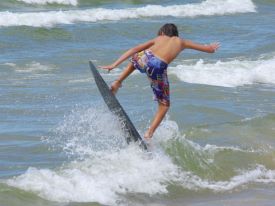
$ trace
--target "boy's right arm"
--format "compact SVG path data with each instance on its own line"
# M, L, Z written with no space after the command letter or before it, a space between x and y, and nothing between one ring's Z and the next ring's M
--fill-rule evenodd
M142 44L140 44L130 49L121 55L113 64L105 66L101 66L102 69L106 69L110 71L111 70L113 69L124 61L135 53L136 53L143 50L148 48L152 46L154 44L155 40L156 39L152 39L152 40L146 42Z
M182 40L182 45L183 49L192 49L200 51L209 53L213 53L220 47L220 43L218 42L216 42L206 45L196 43L189 40Z

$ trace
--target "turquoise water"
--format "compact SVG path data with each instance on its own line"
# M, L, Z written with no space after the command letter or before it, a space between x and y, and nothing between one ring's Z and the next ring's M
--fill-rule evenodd
M5 0L0 2L0 174L0 206L35 205L217 205L273 205L275 200L275 142L274 138L275 130L275 62L274 1L228 0L151 1L145 0L128 1L48 0ZM127 146L124 141L124 135L116 118L107 109L97 89L89 69L88 61L92 60L96 65L109 64L125 51L135 45L154 38L160 26L169 21L177 24L181 37L202 43L220 41L222 46L216 54L207 54L194 51L183 51L169 67L168 71L171 88L171 107L168 115L154 136L154 154L149 158L134 145ZM117 96L142 136L149 125L156 108L147 79L136 71L124 83ZM109 74L102 71L103 78L110 84L119 75L126 63Z

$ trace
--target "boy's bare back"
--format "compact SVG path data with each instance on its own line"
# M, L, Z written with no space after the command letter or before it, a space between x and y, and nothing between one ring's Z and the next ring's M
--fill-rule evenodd
M170 37L163 35L161 36L159 36L154 39L153 38L154 44L149 48L154 54L154 55L158 57L164 61L168 64L176 58L178 54L182 51L182 40L178 37Z
M152 45L149 49L154 53L154 55L158 57L164 61L168 64L173 61L182 50L187 49L193 49L205 52L212 53L219 47L219 43L214 43L207 45L198 44L188 40L184 40L179 37L174 36L170 37L165 35L161 35L152 40L151 40Z

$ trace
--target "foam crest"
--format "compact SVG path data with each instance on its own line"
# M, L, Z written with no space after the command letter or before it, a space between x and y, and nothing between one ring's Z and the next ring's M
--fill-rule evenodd
M84 161L71 163L64 167L57 170L29 168L24 174L6 181L8 185L28 191L33 192L41 197L51 201L64 202L98 202L102 204L112 205L116 205L125 199L125 195L130 194L141 193L150 195L163 194L169 193L168 186L172 183L183 188L191 190L203 190L207 189L216 192L222 192L231 191L237 188L243 188L247 186L251 183L275 183L275 171L267 169L261 165L256 166L254 169L236 172L237 174L228 180L222 181L215 181L201 178L191 172L185 171L179 168L165 155L155 155L154 158L144 158L144 155L135 147L128 147L127 149L112 153L104 153Z
M0 26L21 26L46 27L51 27L60 24L71 24L79 22L95 22L107 20L114 21L125 19L166 16L183 17L210 16L215 15L222 15L239 13L256 12L256 8L251 0L245 0L241 1L235 0L228 0L224 1L220 0L206 0L201 3L193 4L163 6L159 5L148 5L143 7L137 8L115 9L108 9L102 8L83 10L54 11L44 12L14 13L16 12L0 12Z
M170 67L170 74L174 74L181 80L185 82L191 83L211 85L217 86L230 87L234 87L253 84L257 83L270 84L275 84L275 77L273 74L275 67L275 59L274 57L270 59L261 59L253 61L247 60L239 60L237 59L229 61L218 61L214 63L206 63L202 60L200 60L195 63L188 63L176 66L177 67Z
M128 147L127 149L116 152L107 152L81 162L76 162L72 163L67 166L56 171L44 169L29 168L26 173L13 179L8 180L7 184L24 190L33 192L44 198L52 201L65 202L97 202L108 205L116 205L119 201L123 201L123 195L130 193L143 193L151 195L168 192L166 186L165 182L173 179L174 174L178 169L166 156L156 156L152 159L144 158L144 154L136 147Z
M79 3L78 2L77 0L18 0L16 1L23 2L29 4L36 4L40 5L53 4L58 4L71 5L75 6Z

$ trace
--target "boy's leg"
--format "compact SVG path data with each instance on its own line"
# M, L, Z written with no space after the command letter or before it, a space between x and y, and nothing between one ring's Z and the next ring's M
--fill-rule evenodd
M165 115L169 109L169 106L159 103L158 108L158 110L150 126L150 127L146 132L144 136L144 138L148 139L152 137L154 132L159 125L163 119Z
M112 83L111 88L112 93L115 94L121 85L124 79L126 79L135 69L132 63L129 63L124 71L120 74L119 78Z

